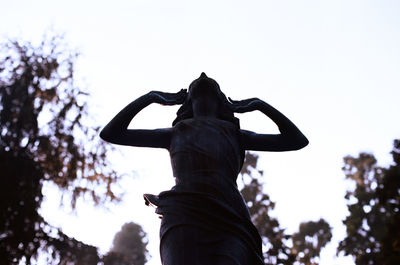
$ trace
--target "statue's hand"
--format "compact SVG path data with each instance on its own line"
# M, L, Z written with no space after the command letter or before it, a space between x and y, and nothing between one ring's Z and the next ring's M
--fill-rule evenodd
M240 113L250 112L258 109L260 104L260 103L264 102L257 98L253 98L242 100L232 100L230 97L228 106L233 112Z
M163 105L176 105L181 104L184 102L187 95L187 90L182 88L179 92L175 93L170 93L158 91L152 91L148 94L152 99L154 103L157 103Z

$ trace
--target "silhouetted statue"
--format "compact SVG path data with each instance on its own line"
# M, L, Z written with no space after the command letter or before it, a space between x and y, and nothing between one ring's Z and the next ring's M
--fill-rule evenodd
M103 139L112 143L132 146L165 148L169 151L176 184L171 190L156 195L144 194L146 204L156 206L156 212L162 216L160 235L160 248L162 265L234 265L263 265L262 242L257 230L252 223L247 207L237 187L236 180L243 163L245 150L268 151L285 151L301 149L308 144L308 140L289 119L267 103L257 98L236 101L227 99L221 91L217 82L203 74L190 84L188 91L182 89L179 93L169 93L153 91L133 101L114 117L101 133ZM158 103L164 105L173 105L182 104L170 128L150 130L127 129L130 122L136 114L152 103ZM279 126L280 134L260 134L240 129L238 119L234 117L234 112L241 113L250 112L258 109Z

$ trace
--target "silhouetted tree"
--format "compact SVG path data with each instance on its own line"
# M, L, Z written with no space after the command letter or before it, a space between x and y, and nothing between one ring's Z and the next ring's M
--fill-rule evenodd
M105 265L144 265L147 260L148 251L146 247L148 242L146 234L143 230L141 226L132 222L130 222L123 225L121 229L115 236L113 241L113 245L109 252L103 259Z
M343 170L347 179L351 180L354 184L354 189L348 191L345 198L347 199L348 203L349 216L344 221L347 231L347 235L345 239L339 243L338 252L342 251L347 255L352 255L355 259L357 265L371 264L388 265L400 264L400 140L395 140L393 149L391 153L393 158L393 164L386 168L377 165L377 162L373 154L364 153L360 153L358 157L348 156L344 158L344 165Z
M328 223L322 219L316 222L311 221L300 224L298 232L292 235L288 234L281 228L278 220L274 217L270 216L270 211L274 209L275 203L271 201L269 196L263 191L263 184L259 181L263 175L263 171L257 169L258 155L253 153L247 152L241 174L244 185L241 191L249 209L252 220L262 237L264 253L264 260L267 265L272 265L282 264L286 265L299 264L309 265L313 264L317 264L321 249L329 242L332 236L330 227Z
M99 259L97 249L67 236L60 230L49 225L38 212L43 198L42 187L44 182L52 183L71 196L71 204L73 208L78 197L87 194L98 204L110 200L117 200L111 187L118 177L114 171L107 170L105 155L107 147L103 142L97 142L98 129L88 126L86 98L87 94L77 87L74 80L74 64L77 54L67 49L61 36L54 37L45 37L42 43L35 45L29 42L13 41L1 45L0 60L0 229L0 260L5 264L17 264L21 261L29 264L37 258L38 253L47 253L48 263L66 264L70 262L77 264L96 264Z

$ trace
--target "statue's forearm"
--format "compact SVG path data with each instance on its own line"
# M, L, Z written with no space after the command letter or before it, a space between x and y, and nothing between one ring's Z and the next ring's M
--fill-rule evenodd
M103 129L100 134L100 137L104 140L109 141L114 138L119 136L126 131L132 119L143 109L149 105L153 102L152 98L150 94L145 94L129 104L118 113Z
M307 140L306 138L293 122L290 121L286 116L276 109L267 103L263 101L259 100L261 101L257 104L257 109L270 118L278 127L282 135L287 136L299 138L303 138Z

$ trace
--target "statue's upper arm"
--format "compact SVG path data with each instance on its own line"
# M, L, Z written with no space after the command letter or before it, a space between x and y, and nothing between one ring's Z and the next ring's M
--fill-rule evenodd
M171 138L172 132L172 128L163 128L161 129L129 129L118 135L120 136L112 141L114 144L118 144L132 146L143 147L164 148L168 149L170 145Z
M245 130L241 130L241 139L244 150L265 151L285 151L294 150L293 146L290 143L287 139L280 134L259 134L251 131Z

